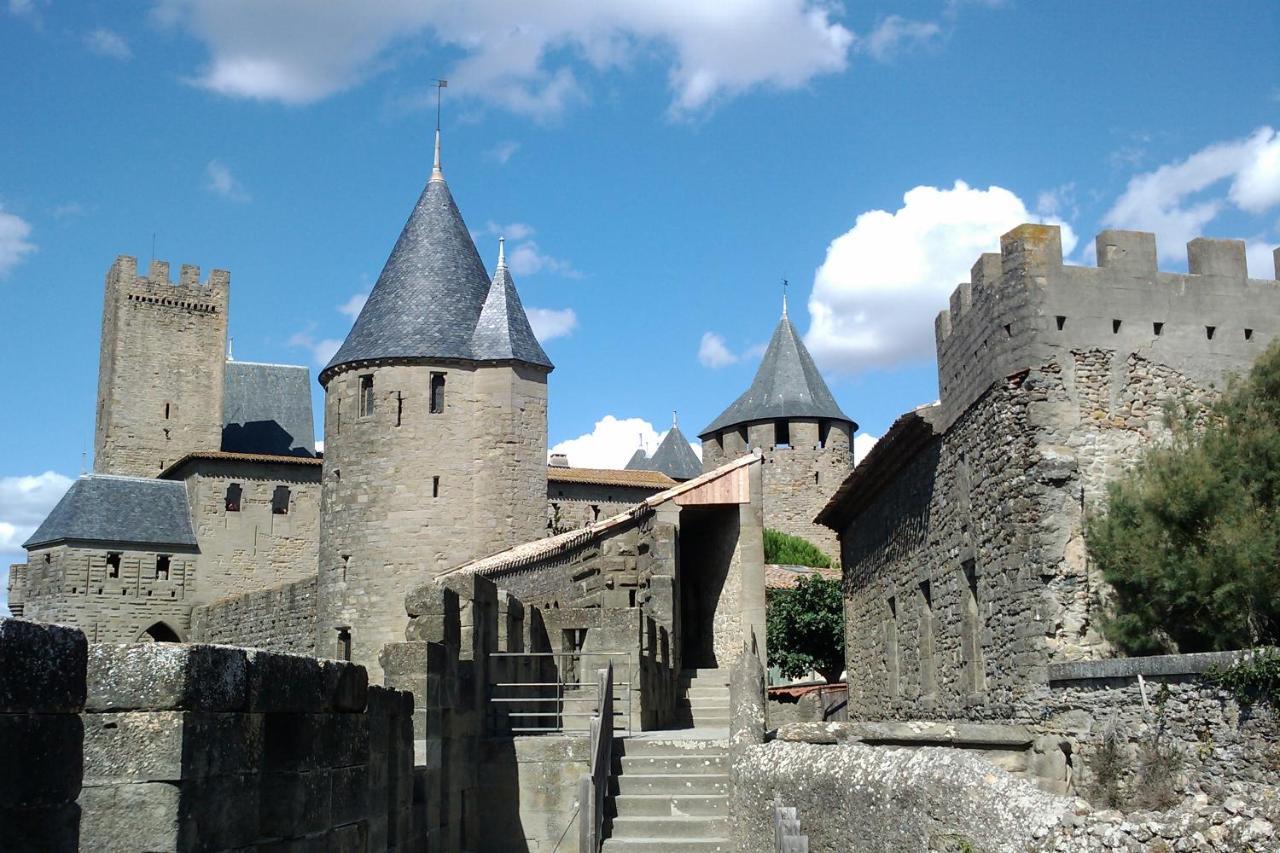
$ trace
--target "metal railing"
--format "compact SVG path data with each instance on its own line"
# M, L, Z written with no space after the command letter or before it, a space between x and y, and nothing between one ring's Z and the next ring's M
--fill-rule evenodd
M599 670L597 680L599 701L597 714L590 719L590 748L589 771L581 777L579 805L580 825L580 853L599 853L603 839L604 812L612 769L612 747L615 734L613 723L613 666L611 661L606 668Z
M633 667L630 653L569 651L565 652L490 652L493 675L488 692L490 730L522 735L560 733L588 733L591 719L607 707L610 729L630 734L632 714ZM602 704L602 681L582 681L580 673L586 670L588 660L602 660L610 672L609 702ZM615 667L621 671L622 679L616 682L612 679Z

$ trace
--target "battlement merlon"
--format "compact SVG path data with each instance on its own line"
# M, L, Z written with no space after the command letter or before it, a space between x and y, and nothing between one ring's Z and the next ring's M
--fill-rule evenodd
M1243 241L1199 238L1187 243L1188 273L1160 272L1155 236L1148 232L1105 230L1096 237L1097 267L1063 264L1060 229L1054 225L1024 224L1001 236L1001 253L983 254L971 270L971 280L954 288L948 306L935 320L940 394L948 420L966 407L997 379L1086 348L1141 353L1211 385L1230 373L1242 373L1280 330L1280 249L1275 250L1276 279L1249 279Z
M117 287L122 285L132 291L167 298L195 298L225 302L230 286L230 273L226 270L216 268L210 271L207 279L201 282L199 265L181 264L176 284L171 278L169 261L152 259L146 275L138 275L137 258L120 254L114 261L107 274L108 287L115 281Z

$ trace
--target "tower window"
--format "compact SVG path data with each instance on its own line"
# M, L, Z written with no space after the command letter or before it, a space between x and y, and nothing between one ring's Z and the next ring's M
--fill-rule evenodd
M395 425L398 427L402 425L403 409L403 396L401 392L397 391L396 394L396 401L397 405Z
M445 373L432 373L430 377L430 413L435 414L440 414L444 413Z
M119 552L108 552L106 560L106 564L108 577L117 578L120 576L121 555Z
M334 435L340 434L341 426L341 397L335 397L334 416Z
M1206 336L1208 340L1212 340L1216 331L1216 326L1206 326Z
M170 419L171 413L171 404L166 401L164 408L164 417L166 420Z
M1163 333L1164 322L1157 321L1153 323L1153 332L1155 336L1159 336Z
M160 555L156 557L155 580L169 580L170 574L170 569L171 557L168 555Z
M775 422L775 446L790 447L789 422L784 420Z
M1056 315L1056 326L1059 331L1063 330L1067 319L1066 316L1060 315Z
M273 514L282 515L288 514L290 501L290 489L285 486L281 485L275 487L273 492L271 506Z
M367 417L373 415L374 411L374 399L373 374L366 374L359 377L360 399L360 404L359 413L360 417Z
M227 488L225 498L225 508L226 512L240 512L242 494L242 487L237 483L232 483Z
M440 478L439 476L433 476L432 481L432 497L435 498L439 496Z
M350 661L352 649L351 632L350 627L341 627L337 629L337 655L339 660Z

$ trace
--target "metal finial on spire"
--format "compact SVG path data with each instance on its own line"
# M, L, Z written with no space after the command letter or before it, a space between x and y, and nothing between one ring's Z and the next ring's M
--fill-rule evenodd
M787 291L789 284L788 280L784 279L782 281L783 288L782 307L782 318L788 318Z
M499 238L499 252L497 264L498 268L506 268L505 253L505 238L501 236Z
M441 109L442 89L447 86L447 80L437 80L435 85L437 89L437 121L435 131L434 158L431 181L444 180L441 164Z
M227 355L227 361L234 361L233 347L234 343L234 338L229 336L228 340Z
M678 411L673 409L673 415L672 424L673 428L678 428Z

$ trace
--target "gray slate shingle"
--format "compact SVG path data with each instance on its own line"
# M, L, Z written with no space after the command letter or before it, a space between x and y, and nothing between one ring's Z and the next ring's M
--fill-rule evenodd
M221 451L274 455L315 456L314 428L309 369L305 367L229 361L226 365Z
M179 481L87 474L77 479L23 547L28 549L67 540L134 544L149 546L192 547L198 544L192 528L185 484Z
M857 426L839 407L800 338L788 318L784 314L775 330L761 364L750 387L698 435L704 439L725 428L753 422L790 418L810 418L842 421Z
M673 425L655 451L652 457L646 457L643 451L638 449L626 466L627 470L644 470L661 472L674 480L682 481L691 479L703 473L702 464L678 426Z
M516 360L549 368L553 366L534 334L507 266L500 263L495 275L472 337L473 357L479 360Z

